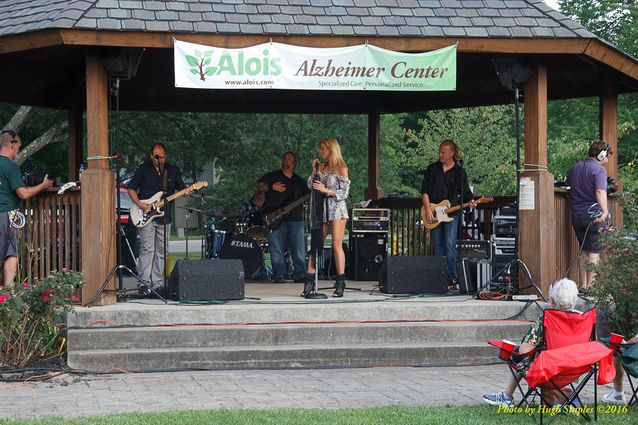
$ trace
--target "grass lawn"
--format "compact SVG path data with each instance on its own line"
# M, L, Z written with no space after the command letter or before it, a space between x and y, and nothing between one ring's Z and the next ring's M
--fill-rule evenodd
M292 409L260 410L238 409L202 411L185 411L162 413L139 413L75 419L51 419L10 421L0 419L0 423L23 424L150 424L156 425L195 424L235 425L266 424L280 425L291 424L316 425L320 424L377 425L410 424L533 424L532 419L524 413L508 413L498 412L498 408L489 406L438 407L408 407L393 406L389 407L331 410L315 409ZM598 415L598 424L638 423L638 408L625 408L627 412L611 413L619 407L599 405L602 413ZM581 424L585 421L574 414L562 414L553 422L557 424Z

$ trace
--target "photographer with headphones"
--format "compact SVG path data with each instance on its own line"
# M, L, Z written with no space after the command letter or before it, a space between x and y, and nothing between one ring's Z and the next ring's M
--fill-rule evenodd
M21 139L13 130L3 130L0 134L0 262L3 272L3 284L7 286L11 285L17 272L18 262L18 229L24 225L24 216L19 210L20 200L25 200L35 196L45 189L53 186L53 182L46 174L41 183L33 186L25 186L20 168L14 161L21 147Z
M607 172L603 165L607 163L613 152L611 145L597 139L589 148L589 157L577 163L571 168L567 177L567 182L570 187L571 199L572 224L581 249L578 259L580 288L582 292L587 292L591 286L595 277L595 271L586 271L585 264L598 264L601 248L598 242L598 235L600 227L609 219L608 201L607 203L608 177ZM619 185L614 180L613 185Z

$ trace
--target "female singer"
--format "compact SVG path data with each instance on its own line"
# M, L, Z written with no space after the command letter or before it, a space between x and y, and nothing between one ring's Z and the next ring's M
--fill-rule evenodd
M316 159L312 161L312 168L313 172L308 179L308 186L324 194L323 211L323 241L328 233L332 233L332 251L336 266L337 273L333 297L342 297L346 287L345 276L345 254L343 250L343 239L348 216L347 206L345 200L349 195L350 182L348 175L348 169L342 155L338 141L333 138L324 138L319 143L319 153L324 162L323 163ZM302 295L304 297L314 291L314 277L315 271L313 254L308 260L307 273L307 278ZM315 180L315 171L318 175Z

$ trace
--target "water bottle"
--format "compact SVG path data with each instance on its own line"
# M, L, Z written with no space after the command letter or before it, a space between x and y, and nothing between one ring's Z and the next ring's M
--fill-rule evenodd
M82 178L82 174L85 169L85 164L81 163L83 164L80 164L78 176L78 179L80 182Z

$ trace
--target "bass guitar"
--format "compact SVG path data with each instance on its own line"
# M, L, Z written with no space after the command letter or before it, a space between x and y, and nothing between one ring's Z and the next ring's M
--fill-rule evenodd
M422 206L420 210L420 215L426 229L431 230L437 227L442 222L451 222L453 219L448 214L470 206L471 202L466 202L463 206L459 205L452 207L449 200L444 200L439 203L430 203L430 207L433 211L435 219L433 223L428 223L425 206ZM475 201L477 204L489 202L493 202L494 198L488 197L482 197Z
M150 198L140 201L151 205L151 209L147 212L133 204L130 210L130 218L135 226L139 228L143 228L156 218L163 217L165 214L163 208L165 204L185 195L188 189L198 190L209 185L205 180L194 184L163 199L162 198L163 191L158 192Z
M278 207L274 210L270 209L265 211L263 215L264 225L271 230L276 230L281 224L286 215L292 210L306 201L310 198L311 194L308 194L288 204L286 204L282 207Z

